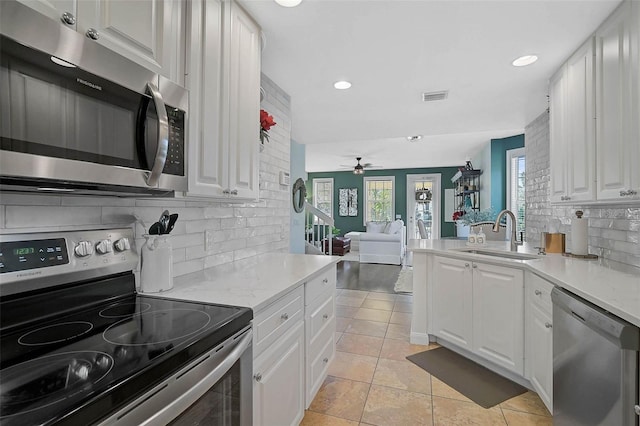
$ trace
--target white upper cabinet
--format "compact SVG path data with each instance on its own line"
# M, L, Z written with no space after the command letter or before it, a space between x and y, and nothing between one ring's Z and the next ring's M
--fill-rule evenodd
M89 38L131 60L180 84L184 84L184 23L183 2L176 0L84 0L80 1L68 0L21 0L23 4L84 34Z
M576 202L593 200L595 192L595 133L594 90L593 39L591 38L575 52L563 67L552 78L550 84L550 133L551 189L551 201L556 202Z
M640 4L627 0L599 27L594 36L589 38L569 59L550 80L550 148L551 202L568 204L598 202L627 202L640 200L640 172L637 166L640 161L639 96L638 82L640 54L639 49Z
M633 46L635 51L633 57L631 51L632 43L637 45L638 39L632 40L631 21L631 2L622 4L606 22L596 31L596 71L598 78L596 89L597 136L597 199L602 200L624 200L637 197L640 192L637 169L639 160L637 135L633 136L633 128L640 120L637 113L637 98L638 94L632 90L638 79L637 69L637 46ZM638 31L636 22L635 33Z
M244 199L258 199L259 102L260 80L260 28L251 17L235 3L225 0L198 0L191 2L191 19L188 67L186 83L190 93L190 123L189 190L187 195Z

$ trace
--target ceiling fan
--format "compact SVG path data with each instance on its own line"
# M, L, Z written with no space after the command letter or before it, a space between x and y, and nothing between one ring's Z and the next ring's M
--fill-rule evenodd
M365 169L378 168L382 168L379 166L375 166L371 163L365 163L361 164L362 157L356 157L357 163L355 166L346 165L342 165L342 167L349 169L353 168L353 174L355 174L360 175L365 173Z

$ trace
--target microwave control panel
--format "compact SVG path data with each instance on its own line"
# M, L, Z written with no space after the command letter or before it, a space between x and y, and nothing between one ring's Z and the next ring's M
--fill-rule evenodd
M163 171L162 173L180 176L185 176L184 160L185 150L184 136L185 128L185 112L179 109L166 105L169 128L169 140L167 157Z

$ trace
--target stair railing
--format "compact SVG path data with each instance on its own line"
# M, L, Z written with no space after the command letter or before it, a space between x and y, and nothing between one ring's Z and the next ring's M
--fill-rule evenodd
M334 219L314 206L305 201L305 215L306 219L305 228L306 240L315 247L319 249L325 254L332 255L332 241L333 237L332 230L334 226Z

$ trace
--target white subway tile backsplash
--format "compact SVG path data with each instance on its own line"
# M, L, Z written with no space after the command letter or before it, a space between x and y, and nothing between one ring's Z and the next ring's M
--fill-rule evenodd
M47 206L46 208L36 207L32 205L23 206L25 205L17 206L11 205L6 207L6 228L28 228L47 226L51 225L56 226L64 226L101 225L101 207L73 207L73 208L54 206Z

